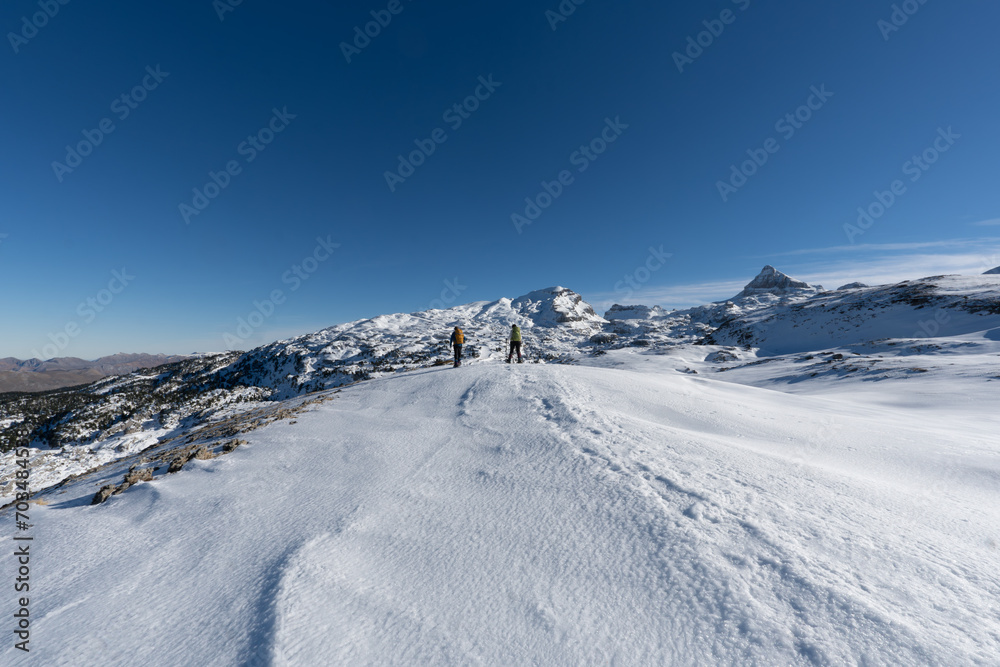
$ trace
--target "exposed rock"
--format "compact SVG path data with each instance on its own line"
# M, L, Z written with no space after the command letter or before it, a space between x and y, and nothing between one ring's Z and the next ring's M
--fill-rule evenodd
M133 466L124 477L122 483L118 485L110 484L103 486L95 495L92 500L91 505L97 505L103 503L111 496L120 494L132 486L140 482L153 480L153 470L150 468L138 468Z
M92 500L91 505L97 505L104 502L115 492L117 487L113 483L102 487L95 495Z
M728 350L720 350L713 352L706 356L705 361L719 363L725 363L739 360L739 356Z
M222 451L224 454L229 453L236 450L237 447L243 444L247 444L245 440L234 439L223 444Z
M191 459L209 459L215 457L207 449L204 445L200 446L191 446L178 451L178 455L171 460L168 469L168 475L180 471Z
M112 494L118 495L131 486L140 482L153 480L153 470L148 468L130 470L125 476L123 482Z
M619 337L613 333L599 333L590 337L590 342L599 345L605 345L614 343Z

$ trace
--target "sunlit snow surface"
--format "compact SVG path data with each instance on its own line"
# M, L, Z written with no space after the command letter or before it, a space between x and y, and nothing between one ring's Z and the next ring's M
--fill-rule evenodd
M32 654L3 647L3 665L302 665L481 664L486 665L995 664L1000 653L1000 468L996 380L962 370L872 381L817 376L794 393L727 382L687 347L671 355L614 350L586 365L470 363L466 366L412 371L348 387L311 411L248 434L249 444L220 459L193 462L181 473L137 486L97 507L88 504L101 479L71 482L33 509ZM5 550L0 570L14 572L14 558ZM768 364L728 372L755 372Z
M249 442L219 459L190 461L180 472L138 484L94 507L89 502L101 485L118 482L148 444L186 438L183 425L148 423L134 433L33 453L32 479L43 486L107 461L107 465L35 496L32 503L31 653L0 647L0 664L27 665L997 665L1000 642L1000 277L948 277L827 292L795 286L680 312L626 305L599 317L574 293L555 287L522 297L348 323L251 351L240 357L256 385L239 389L251 398L272 387L279 402L222 403L211 419L235 418L254 407L293 408L304 400L329 399L240 436ZM462 368L430 367L454 325L465 327L470 357ZM551 363L503 364L509 324L521 325L529 359ZM369 363L372 379L335 390L325 370ZM16 572L13 549L0 551L0 571ZM396 370L378 370L370 359L391 356ZM8 542L14 525L10 509L3 512ZM17 467L9 453L1 468L8 477ZM326 381L329 390L299 395ZM135 381L107 379L99 387Z

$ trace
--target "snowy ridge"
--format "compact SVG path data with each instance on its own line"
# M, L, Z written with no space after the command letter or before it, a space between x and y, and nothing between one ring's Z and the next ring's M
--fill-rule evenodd
M711 362L706 372L727 372L727 378L752 377L755 384L776 378L731 371L731 363L748 364L758 358L844 348L857 358L810 369L808 377L836 372L840 377L854 373L878 377L905 376L911 368L940 369L936 355L919 365L906 366L899 358L916 354L960 353L971 359L988 353L995 334L928 347L913 341L991 331L1000 327L1000 280L993 276L966 277L940 276L888 286L862 287L824 292L766 266L741 294L727 301L670 313L656 306L613 306L602 319L579 295L561 286L539 290L515 299L471 303L443 310L385 315L340 325L245 352L195 358L124 376L107 378L81 390L25 395L0 404L0 495L0 502L12 498L16 469L11 449L16 443L31 445L37 483L47 486L263 404L396 373L446 363L450 356L448 338L454 325L465 329L467 363L494 363L504 359L510 324L521 325L527 362L582 362L624 348L659 354L694 344L701 357L684 367L694 370L696 361ZM802 370L783 370L779 377L801 377Z
M939 276L888 286L861 288L819 294L794 303L769 305L738 315L721 326L704 340L710 344L752 346L769 355L819 350L879 339L906 339L963 335L1000 327L1000 280L990 277Z

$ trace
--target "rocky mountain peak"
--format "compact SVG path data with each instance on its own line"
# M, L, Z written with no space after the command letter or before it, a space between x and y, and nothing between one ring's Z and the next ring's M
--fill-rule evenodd
M763 293L776 294L783 294L796 291L807 291L812 292L821 291L823 287L810 285L807 283L794 279L769 265L765 265L759 274L747 284L741 293L737 295L737 298Z

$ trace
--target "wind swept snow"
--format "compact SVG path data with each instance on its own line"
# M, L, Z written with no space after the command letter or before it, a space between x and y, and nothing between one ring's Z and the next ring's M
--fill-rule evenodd
M98 506L87 505L101 479L75 479L31 510L38 542L37 589L32 581L33 640L31 657L5 646L2 664L108 665L673 664L696 665L995 664L1000 651L998 459L994 428L906 407L866 409L832 398L788 394L650 369L651 358L632 355L617 368L487 364L401 373L342 389L311 411L248 434L249 444L220 459L193 461L182 473L136 486ZM15 561L7 550L0 567L11 572Z

